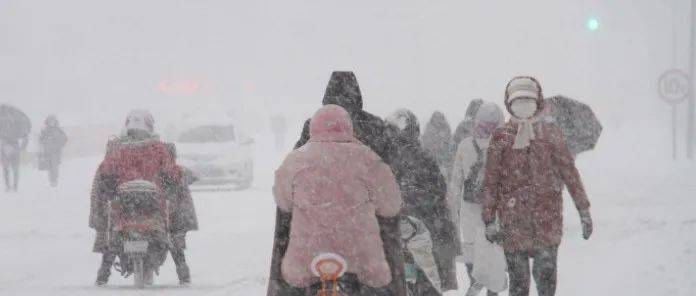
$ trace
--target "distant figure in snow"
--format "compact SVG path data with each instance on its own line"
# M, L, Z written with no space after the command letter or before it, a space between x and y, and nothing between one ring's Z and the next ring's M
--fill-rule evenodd
M189 186L198 180L192 171L179 165L179 169L182 173L182 177L181 181L174 185L167 191L171 196L167 199L169 200L170 230L170 236L172 240L172 246L170 250L176 269L180 284L186 286L191 284L191 279L190 270L185 258L186 240L186 232L198 230L198 224L197 217L193 200ZM176 161L177 155L176 146L172 143L167 143L166 146L172 156Z
M17 192L18 188L21 153L25 150L28 144L28 139L26 138L21 139L12 138L8 139L0 139L0 160L2 163L2 167L5 185L5 192Z
M59 124L57 117L51 114L45 121L45 126L42 130L39 137L40 150L39 153L39 168L48 170L50 184L54 187L58 185L59 172L60 162L61 164L62 151L68 140L67 136Z
M287 250L282 257L281 273L286 282L297 288L306 288L318 284L318 280L308 268L316 255L323 253L340 254L347 262L347 273L343 278L357 287L361 295L395 295L389 292L388 285L393 281L384 250L377 217L393 218L399 215L402 201L398 186L390 168L376 153L356 139L349 114L341 106L327 104L316 112L310 123L310 138L307 144L289 154L276 172L273 190L276 202L280 210L291 215L291 229Z
M444 177L448 182L451 171L453 154L452 151L452 130L444 114L440 111L436 111L432 115L425 127L425 129L421 137L421 142L423 147L436 161Z
M459 145L455 156L450 185L448 189L448 199L453 212L453 216L459 229L462 251L461 259L465 262L471 285L466 295L470 296L477 295L485 287L475 280L473 276L475 249L477 239L486 240L483 234L484 224L482 218L483 184L488 148L494 131L503 124L505 119L502 109L492 102L485 102L480 107L474 117L472 129L472 136L465 138ZM500 274L492 276L506 277L504 269ZM498 295L489 290L487 295Z
M456 269L455 260L459 247L458 237L446 197L447 185L444 177L434 158L429 155L421 145L419 140L420 132L419 122L413 113L405 109L400 109L386 119L388 136L393 144L389 154L390 164L400 186L404 202L402 210L404 215L415 217L424 223L432 235L433 250L442 286L432 290L433 294L427 295L441 295L437 291L448 291L457 289Z
M13 106L5 104L0 104L0 162L5 183L5 192L16 192L18 188L20 164L22 152L25 150L28 144L28 138L31 131L32 124L27 115L19 109Z
M589 201L579 174L560 128L554 124L543 121L539 117L544 107L544 99L541 86L535 78L522 76L513 78L508 84L505 93L505 104L512 117L505 125L494 132L488 151L485 174L482 218L486 226L485 236L491 241L501 240L506 254L510 278L510 296L528 296L530 286L530 261L533 260L533 274L539 296L554 296L556 291L558 246L561 242L563 227L562 195L563 185L567 187L580 214L584 238L589 240L593 229ZM494 222L497 216L500 220L500 233Z
M287 133L287 122L285 117L281 114L276 114L271 119L271 130L274 135L275 141L276 149L280 151L280 150L284 149L285 141L285 137Z
M459 123L454 132L452 140L452 148L455 153L456 150L461 141L471 136L474 122L474 117L480 107L483 103L483 99L473 99L469 104L465 112L465 116L464 120Z
M347 111L351 119L355 138L374 151L385 163L389 164L388 151L391 144L385 136L385 125L382 119L363 110L363 98L356 77L354 73L337 71L332 73L326 89L322 104L327 105L331 104L340 106ZM400 215L390 218L378 216L381 238L384 243L384 251L391 270L392 281L389 285L390 295L400 296L406 295L407 289L404 274L404 265L401 241L400 222ZM274 238L273 255L268 287L267 296L292 295L292 287L285 282L281 275L281 259L287 250L289 237L291 229L290 220L292 215L277 209L276 214L276 222ZM301 136L294 148L299 149L310 141L310 132L311 120L306 120Z

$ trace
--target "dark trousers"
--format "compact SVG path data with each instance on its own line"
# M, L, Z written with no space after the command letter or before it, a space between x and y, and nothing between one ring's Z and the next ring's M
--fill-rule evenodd
M116 258L116 254L111 252L106 252L102 254L102 259L100 267L98 271L97 280L97 282L101 282L106 283L108 280L111 273L111 269L114 263Z
M17 191L19 176L20 154L2 155L2 165L3 173L6 189L8 191Z
M58 153L50 153L46 156L47 158L49 179L51 186L57 186L58 182L59 174L59 170L61 159L60 154Z
M551 247L532 251L514 252L506 252L510 281L509 296L528 296L530 288L530 260L533 260L533 264L531 274L534 278L539 296L554 296L557 282L557 256L558 246Z
M174 263L175 263L177 275L181 283L182 282L190 282L190 271L186 261L184 250L183 248L178 248L175 246L170 250Z

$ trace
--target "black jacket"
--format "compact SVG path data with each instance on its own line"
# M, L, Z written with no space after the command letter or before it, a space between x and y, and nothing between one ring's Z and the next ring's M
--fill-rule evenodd
M421 138L421 142L422 146L437 163L446 180L448 180L452 169L454 152L452 141L452 133L450 125L442 112L436 111L433 114L427 124Z
M356 77L352 72L334 72L331 76L323 100L323 105L333 104L341 106L350 114L357 139L372 149L387 163L389 162L387 151L389 150L389 143L385 136L385 124L380 118L362 110L362 97ZM400 216L389 218L378 217L382 240L387 261L390 266L393 280L388 287L389 295L398 296L406 296L406 284L404 274L404 261L400 233ZM306 295L306 290L291 287L283 280L280 267L289 242L289 238L291 215L277 209L276 214L276 224L271 266L267 296L275 296ZM310 120L306 120L301 136L294 149L301 147L309 141L310 135L309 130Z
M60 127L54 126L46 126L41 132L39 137L39 141L41 145L42 149L44 153L60 153L63 148L66 144L68 140L66 135L64 131Z
M444 178L436 162L422 147L419 141L420 129L416 116L408 110L400 110L388 119L387 133L394 143L389 151L390 165L401 188L404 205L401 214L415 217L424 223L431 233L432 237L434 254L442 282L444 291L457 289L455 258L459 247L458 236L450 212L446 196L447 192L447 186Z
M382 119L363 110L363 103L361 94L357 80L352 72L334 72L331 77L323 100L323 105L333 104L343 107L350 114L356 138L369 147L388 163L387 154L386 152L389 145L388 141L384 135L385 125ZM310 121L309 119L305 122L301 136L295 146L295 150L308 142L310 137L309 129Z

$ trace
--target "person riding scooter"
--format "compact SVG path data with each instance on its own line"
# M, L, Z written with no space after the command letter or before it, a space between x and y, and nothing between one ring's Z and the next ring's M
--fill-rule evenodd
M181 171L165 144L154 133L154 119L148 111L142 110L134 110L128 115L125 125L125 135L111 141L105 158L100 165L96 177L94 194L100 198L92 204L93 216L102 215L101 219L90 220L97 230L97 242L101 241L106 244L94 249L100 249L104 254L96 282L98 286L106 284L110 274L110 270L116 258L117 253L112 244L113 220L102 216L112 214L113 208L104 207L104 202L115 199L119 193L119 188L125 184L134 181L140 181L152 183L156 186L158 192L157 197L161 206L162 216L166 217L165 191L179 183L181 179Z

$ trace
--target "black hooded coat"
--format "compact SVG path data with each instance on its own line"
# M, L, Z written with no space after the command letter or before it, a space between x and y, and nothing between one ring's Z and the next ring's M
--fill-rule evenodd
M427 124L421 138L421 142L422 146L437 163L446 180L449 180L449 178L453 163L452 136L452 130L444 114L439 111L433 112L433 114Z
M415 217L424 223L432 235L433 251L442 283L442 291L457 290L457 284L455 258L458 253L459 247L458 237L454 223L451 217L447 199L447 184L435 160L423 148L419 141L420 129L416 116L408 110L400 110L387 120L387 133L393 143L389 152L390 164L402 192L403 203L402 214Z
M362 97L356 77L353 72L334 72L331 76L323 100L323 105L333 104L343 107L350 115L353 125L356 138L376 152L388 164L387 152L390 144L385 136L385 125L382 119L363 110ZM385 254L391 270L393 280L388 287L389 295L400 296L406 296L406 285L404 273L404 260L401 242L400 223L400 216L389 218L378 217ZM303 289L293 288L283 280L281 272L281 263L288 246L290 229L291 214L285 213L277 209L274 242L267 296L305 295L307 292ZM306 120L301 136L294 149L300 148L309 141L310 135L309 130L310 120Z

